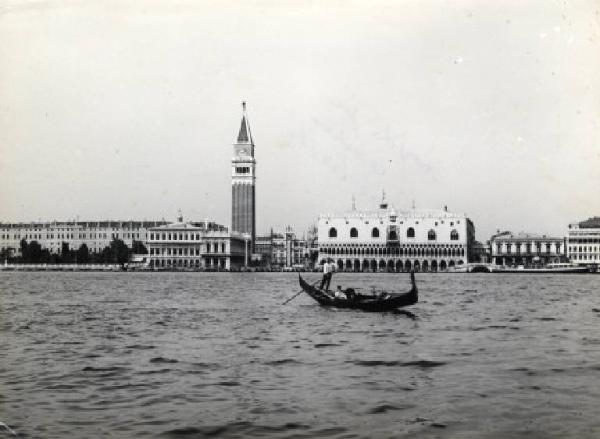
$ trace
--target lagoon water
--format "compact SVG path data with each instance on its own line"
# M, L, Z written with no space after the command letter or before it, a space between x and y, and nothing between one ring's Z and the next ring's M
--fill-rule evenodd
M416 274L421 301L410 309L416 318L403 314L377 314L321 308L303 293L284 307L280 304L299 290L297 276L290 273L27 273L5 272L0 273L0 420L22 437L40 438L133 437L197 438L206 437L279 437L542 438L599 438L600 430L600 275L568 275ZM336 274L332 284L403 291L409 288L408 274ZM0 423L0 437L12 437ZM317 280L318 274L306 274L307 279Z

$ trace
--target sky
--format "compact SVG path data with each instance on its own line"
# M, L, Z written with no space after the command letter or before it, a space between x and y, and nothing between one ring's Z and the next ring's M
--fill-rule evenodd
M355 197L357 209L374 209L381 200L382 190L395 208L444 208L468 215L475 224L477 240L487 240L497 229L563 235L569 224L600 214L600 3L596 1L303 1L6 1L0 3L0 222L49 220L148 219L175 220L179 208L187 220L211 219L228 226L231 221L231 158L241 118L241 102L246 100L257 160L257 233L290 225L300 234L322 214L349 210Z

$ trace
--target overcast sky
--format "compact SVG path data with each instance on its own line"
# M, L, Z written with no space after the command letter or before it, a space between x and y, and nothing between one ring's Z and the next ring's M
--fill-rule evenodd
M91 219L175 219L179 207L187 219L210 218L229 226L231 213L230 160L241 117L241 101L245 99L256 147L258 233L290 224L301 234L321 213L350 209L353 195L360 210L377 206L383 188L396 208L443 208L467 214L474 220L478 240L486 240L497 228L563 235L568 224L600 213L600 3L596 1L365 1L113 2L103 1L5 1L0 4L0 221Z

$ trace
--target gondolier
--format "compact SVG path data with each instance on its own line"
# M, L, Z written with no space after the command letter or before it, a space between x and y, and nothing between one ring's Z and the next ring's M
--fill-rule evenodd
M324 263L323 268L323 277L321 282L320 289L323 290L328 291L332 277L333 272L335 269L335 265L332 259L330 258Z

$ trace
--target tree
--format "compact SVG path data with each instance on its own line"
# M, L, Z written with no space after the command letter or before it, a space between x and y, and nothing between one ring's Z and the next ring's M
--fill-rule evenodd
M52 262L52 256L49 250L47 249L43 249L41 255L40 262L43 263L48 263Z
M81 264L85 264L89 263L90 259L89 250L86 244L84 242L79 248L76 253L77 263Z
M147 249L144 244L140 241L133 240L132 245L132 253L135 254L146 254L148 253Z
M112 259L112 251L110 246L108 246L103 249L99 255L99 261L97 262L104 263L109 263L113 262Z
M28 263L29 259L28 242L24 239L23 238L20 242L21 260L22 263Z
M111 242L110 247L112 258L112 262L115 263L123 264L129 261L130 250L124 242L120 239L114 238Z
M36 240L30 242L27 249L28 257L28 262L31 263L39 263L41 262L42 254L42 250L41 246Z
M72 259L71 254L71 252L69 248L69 244L66 242L62 242L61 249L61 258L63 263L70 263Z
M4 263L6 261L8 262L11 258L11 250L8 248L4 249L3 248L0 252L0 262Z

